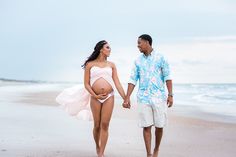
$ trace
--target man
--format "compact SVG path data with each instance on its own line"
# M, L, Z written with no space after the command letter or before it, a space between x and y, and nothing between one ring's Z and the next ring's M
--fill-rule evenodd
M130 108L130 97L135 86L139 79L139 87L137 95L137 99L139 111L139 124L143 129L143 134L147 155L147 157L158 157L159 148L161 141L163 133L163 128L167 123L167 108L172 106L173 102L172 85L172 81L170 75L170 70L169 65L167 61L164 56L159 53L152 48L152 37L146 34L142 34L138 39L138 48L142 54L135 61L134 66L132 70L128 86L126 97L123 104L123 107ZM152 153L151 151L151 130L152 126L155 126L155 147ZM165 85L166 84L168 91L168 96L166 96Z

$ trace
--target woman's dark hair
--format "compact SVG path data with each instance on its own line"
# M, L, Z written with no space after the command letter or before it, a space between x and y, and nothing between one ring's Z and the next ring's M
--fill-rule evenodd
M94 48L94 50L92 54L90 55L82 66L82 68L85 68L86 64L90 61L92 61L96 59L99 55L100 54L100 50L102 49L105 44L107 44L107 41L103 40L102 40L98 42Z
M149 43L152 47L152 40L151 36L147 34L144 34L138 37L149 42Z

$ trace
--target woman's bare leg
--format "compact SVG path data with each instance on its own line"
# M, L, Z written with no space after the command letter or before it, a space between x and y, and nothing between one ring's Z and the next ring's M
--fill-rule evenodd
M112 96L108 99L102 104L101 119L100 128L101 126L100 138L101 142L100 149L99 157L102 157L104 153L106 145L108 138L108 132L110 120L111 118L114 105L114 96Z
M95 141L97 154L99 154L100 150L100 128L101 118L101 114L102 104L96 99L92 97L91 98L90 105L94 120L93 136Z

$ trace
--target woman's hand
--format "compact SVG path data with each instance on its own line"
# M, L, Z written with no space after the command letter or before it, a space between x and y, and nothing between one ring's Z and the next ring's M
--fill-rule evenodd
M107 93L102 93L104 94L99 94L94 97L97 99L104 100L105 99L109 96L108 95Z

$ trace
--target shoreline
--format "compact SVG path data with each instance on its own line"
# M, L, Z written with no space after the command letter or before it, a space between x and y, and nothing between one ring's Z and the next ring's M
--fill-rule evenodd
M172 114L176 116L182 116L180 117L190 118L208 121L211 122L219 122L223 123L236 124L236 117L226 115L222 115L215 113L207 113L209 112L202 111L198 108L193 106L186 106L175 104L174 105L173 107L168 109L170 114ZM20 103L37 105L50 106L54 106L56 107L60 105L55 101L55 97L61 92L57 90L54 91L36 92L26 93L22 95L21 99L16 100L13 102ZM120 109L116 107L117 105L121 104L122 100L119 96L115 96L115 106L114 110L118 109L119 111L123 109L123 108ZM132 107L136 109L136 105L132 105ZM136 100L132 100L133 103Z

